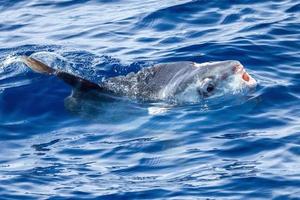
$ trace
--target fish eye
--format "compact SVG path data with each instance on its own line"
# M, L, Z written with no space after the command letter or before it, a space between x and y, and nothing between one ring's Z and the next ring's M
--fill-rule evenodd
M213 78L209 77L208 77L204 79L200 82L199 88L198 86L197 90L198 94L203 97L208 97L212 94L210 93L215 89L215 85L213 81Z
M206 91L210 93L211 92L214 90L215 86L214 85L210 83L210 85L209 83L206 89Z

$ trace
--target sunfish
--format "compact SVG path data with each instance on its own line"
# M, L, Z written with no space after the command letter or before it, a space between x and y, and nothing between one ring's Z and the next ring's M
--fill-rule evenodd
M153 66L144 68L136 73L130 73L126 75L109 78L99 83L95 83L81 77L59 70L54 69L34 58L25 56L21 59L28 67L37 72L56 76L72 86L76 90L82 92L91 91L97 91L103 93L107 93L115 95L128 97L140 101L154 102L189 103L196 103L208 98L223 96L227 94L234 94L243 91L249 91L256 87L257 81L248 74L242 64L238 61L232 60L212 62L198 63L188 61L158 64Z

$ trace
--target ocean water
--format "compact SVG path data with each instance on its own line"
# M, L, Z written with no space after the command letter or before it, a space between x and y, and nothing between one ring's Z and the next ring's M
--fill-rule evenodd
M275 1L243 0L222 1L202 0L197 1L185 0L144 0L27 0L0 0L0 199L175 199L300 199L300 2L296 0ZM93 81L100 81L105 78L125 74L156 63L176 61L192 61L199 62L225 60L239 60L258 82L257 90L246 98L215 106L213 102L204 102L200 104L173 106L164 113L149 115L148 108L157 106L121 98L116 100L79 97L71 98L71 87L56 78L35 73L19 62L18 55L33 55L52 66L84 77Z

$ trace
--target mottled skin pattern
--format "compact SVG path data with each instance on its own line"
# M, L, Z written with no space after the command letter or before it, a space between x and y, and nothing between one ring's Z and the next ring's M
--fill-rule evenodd
M121 76L110 78L101 85L105 89L119 95L126 96L146 100L154 100L159 99L159 92L163 90L172 80L177 79L188 73L192 74L196 69L193 62L179 62L175 63L171 63L161 64L155 65L151 67L145 68L136 73L130 73L125 76Z

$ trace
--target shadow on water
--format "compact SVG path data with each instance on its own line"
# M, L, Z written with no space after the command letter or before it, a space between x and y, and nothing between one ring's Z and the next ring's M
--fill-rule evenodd
M97 121L103 123L125 123L133 120L147 114L147 110L142 103L136 103L128 99L111 95L109 94L105 94L94 92L77 92L73 91L71 95L65 99L65 106L67 110L74 114L84 118Z

